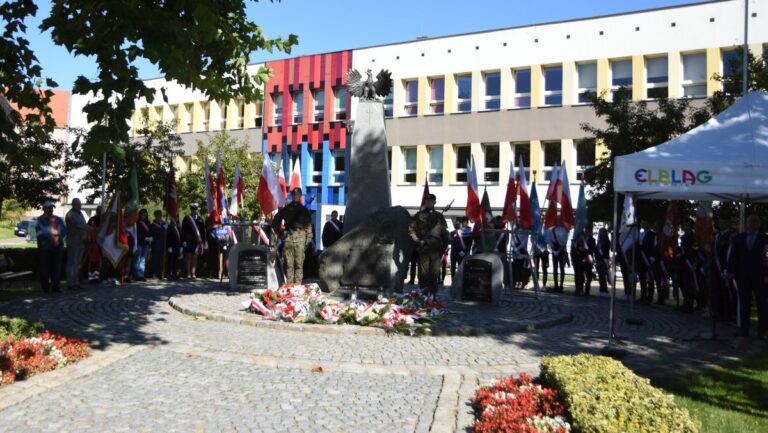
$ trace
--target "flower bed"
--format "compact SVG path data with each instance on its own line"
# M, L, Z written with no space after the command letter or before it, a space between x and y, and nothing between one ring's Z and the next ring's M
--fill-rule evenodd
M44 331L33 337L10 335L0 342L0 386L22 380L35 374L53 370L75 362L88 356L90 352L87 344L79 340L70 338Z
M379 327L391 332L407 333L411 335L430 332L432 323L444 314L443 306L439 303L430 300L416 291L405 295L395 295L389 298L380 297L374 302L370 303L359 301L341 302L327 297L316 284L294 284L283 286L276 290L256 290L252 292L250 300L242 303L249 311L263 315L266 319L300 323L350 324Z
M557 391L543 387L533 382L532 377L524 373L519 378L509 377L499 379L477 390L471 402L476 418L474 426L474 432L479 433L566 433L571 431L570 425L564 418L565 410L558 400Z

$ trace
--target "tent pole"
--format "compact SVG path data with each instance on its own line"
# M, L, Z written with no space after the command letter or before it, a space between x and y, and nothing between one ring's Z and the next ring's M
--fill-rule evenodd
M745 202L740 200L739 205L739 231L740 233L745 231Z
M616 290L616 256L618 236L617 223L618 194L614 190L613 207L612 205L613 217L613 226L612 249L612 265L611 263L612 271L611 292L609 312L609 331L608 346L611 345L614 335L614 314Z
M742 85L743 96L746 96L749 90L748 85L748 34L749 0L744 0L744 35L743 52L742 73L743 87Z

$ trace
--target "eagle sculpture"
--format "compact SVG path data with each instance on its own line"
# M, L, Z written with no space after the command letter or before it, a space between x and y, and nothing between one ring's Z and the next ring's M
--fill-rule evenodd
M377 97L384 98L390 94L392 86L391 74L388 70L384 69L379 72L376 77L376 81L373 80L372 72L369 68L366 72L368 77L364 81L360 72L353 68L349 70L346 77L347 81L347 86L351 94L363 100L371 100Z

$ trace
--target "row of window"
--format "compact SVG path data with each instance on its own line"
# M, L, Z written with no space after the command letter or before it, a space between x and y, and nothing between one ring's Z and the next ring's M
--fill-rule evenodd
M332 161L330 167L331 172L329 182L330 186L336 186L343 185L345 181L345 150L337 150L331 152ZM310 152L310 157L308 161L302 161L302 165L309 164L309 171L308 186L322 185L323 156L323 151ZM290 154L290 168L301 157L297 152ZM281 158L279 154L273 154L271 157L273 161L280 161Z
M478 173L478 181L493 184L498 184L500 180L500 147L498 143L482 143L483 163L482 173ZM444 162L444 147L440 145L427 146L427 173L429 182L435 184L443 184ZM580 180L584 168L594 166L596 161L595 152L595 140L585 139L575 142L577 173L577 180ZM410 184L415 184L417 177L417 148L413 146L403 146L398 149L402 154L403 163L401 172L402 177L397 183ZM450 183L467 183L467 162L471 157L471 146L467 144L455 144L453 150L455 155L454 166L454 178L449 180ZM537 182L547 181L551 168L562 161L561 142L556 141L542 143L544 176L536 178ZM513 143L514 161L519 161L522 157L527 176L530 182L530 142ZM392 149L390 149L390 168L391 166L391 155Z
M707 68L706 53L693 53L681 55L683 97L705 97L707 93ZM644 68L646 99L654 99L668 96L669 72L667 56L645 57ZM549 106L563 105L563 72L562 65L543 67L543 105ZM531 72L530 68L512 70L511 100L513 108L526 108L531 106ZM597 61L576 63L576 89L578 103L587 103L587 92L597 92ZM482 74L482 89L476 89L482 93L482 110L499 110L501 97L500 71L487 71ZM609 71L610 92L612 93L622 87L631 89L633 84L633 68L631 59L611 61ZM457 96L452 112L470 112L473 89L471 73L455 76ZM429 91L429 114L443 114L445 110L445 77L437 77L428 79ZM401 116L415 116L417 112L419 89L418 79L403 80L404 100ZM726 75L733 72L732 61L739 53L735 50L723 50L722 55L722 74ZM388 116L392 116L391 99L386 102Z
M322 123L325 119L325 91L321 89L311 91L311 123ZM333 112L331 118L336 121L345 120L347 116L347 91L346 87L333 87L334 101ZM292 113L291 124L300 124L304 123L304 91L291 92L292 106ZM279 92L271 93L273 111L272 126L282 126L284 123L284 99L283 94Z

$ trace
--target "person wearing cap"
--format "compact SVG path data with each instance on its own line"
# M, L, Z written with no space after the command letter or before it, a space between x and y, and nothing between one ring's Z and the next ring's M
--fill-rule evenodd
M204 250L203 238L205 231L205 226L201 218L198 214L199 205L196 203L189 204L190 213L183 219L181 230L181 244L184 255L184 261L186 277L194 280L198 277L196 275L197 269L197 257L203 254Z
M418 278L420 287L430 296L434 299L437 295L441 268L441 259L444 251L449 244L447 224L443 215L435 210L436 196L432 194L428 194L425 201L424 208L415 214L409 225L409 235L416 244L415 248L419 255L419 274Z
M291 191L292 201L277 212L272 222L273 231L284 240L283 252L286 268L286 284L301 283L303 279L303 268L306 249L313 237L310 211L301 203L302 191L299 187Z
M43 203L43 214L36 219L35 225L37 236L38 257L40 268L41 287L44 292L61 292L60 285L61 270L62 264L64 239L66 238L66 227L63 219L53 214L54 203L50 200Z
M81 289L79 276L83 257L85 250L88 234L95 229L87 224L81 209L81 202L79 198L74 198L71 203L72 206L65 216L65 223L68 231L66 257L66 277L68 289L71 290Z

